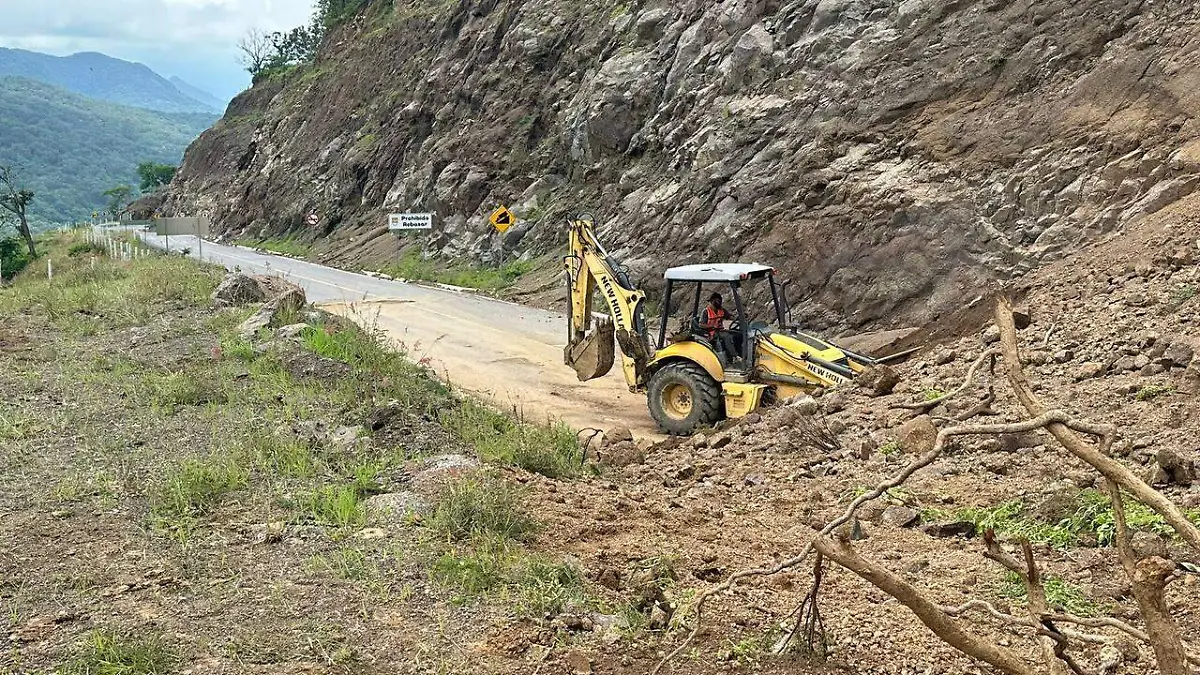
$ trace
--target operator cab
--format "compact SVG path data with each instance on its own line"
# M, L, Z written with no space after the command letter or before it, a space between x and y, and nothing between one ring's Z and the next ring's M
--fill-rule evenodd
M747 312L746 305L749 287L763 282L768 283L778 326L786 329L784 290L775 281L773 268L765 265L740 263L686 265L669 269L665 272L664 312L670 314L674 295L681 293L680 310L690 304L690 311L685 314L681 329L668 338L666 317L661 322L657 348L662 350L669 342L694 341L705 345L716 354L722 365L730 374L733 366L740 366L736 370L744 373L753 371L755 355L754 342L759 336L770 332L770 327L766 322L754 320ZM722 295L729 318L724 330L732 335L735 353L731 354L721 345L721 340L712 340L703 326L703 316L708 297L713 291Z

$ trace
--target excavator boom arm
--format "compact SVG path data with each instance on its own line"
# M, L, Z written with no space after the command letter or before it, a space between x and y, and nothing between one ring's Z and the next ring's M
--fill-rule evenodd
M627 278L596 239L590 219L581 218L571 221L568 254L565 261L570 307L568 343L564 354L565 362L574 368L582 382L607 374L615 360L614 339L620 344L624 375L631 389L636 389L642 384L646 364L649 360L649 351L645 336L645 323L640 304L646 296L642 291L631 288ZM593 315L593 300L598 289L608 308L608 318L596 319Z

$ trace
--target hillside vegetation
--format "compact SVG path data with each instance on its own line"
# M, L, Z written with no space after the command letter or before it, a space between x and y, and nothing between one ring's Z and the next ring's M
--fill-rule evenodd
M0 76L0 163L17 167L37 196L30 211L34 220L42 224L90 219L92 211L104 209L106 200L102 193L117 184L138 184L137 166L145 161L177 165L186 146L217 118L208 113L160 113L86 98L54 86L22 78Z

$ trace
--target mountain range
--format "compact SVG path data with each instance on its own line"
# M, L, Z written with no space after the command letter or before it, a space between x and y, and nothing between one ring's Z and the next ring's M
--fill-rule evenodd
M89 98L43 82L10 76L0 78L0 164L15 166L28 186L38 194L31 207L32 219L41 224L85 220L106 204L102 192L118 184L137 185L136 168L140 162L178 163L186 146L218 118L207 112L159 112Z
M146 66L95 53L83 53L62 57L0 47L0 165L13 167L27 186L37 193L29 214L36 225L84 220L107 205L102 192L121 184L138 185L136 166L143 161L177 165L186 147L217 119L225 104L212 95L178 78L166 79Z
M125 61L102 54L90 52L61 57L23 50L0 48L0 77L9 76L23 77L53 85L90 98L167 113L219 113L224 111L223 103L211 95L177 78L166 79L143 64Z

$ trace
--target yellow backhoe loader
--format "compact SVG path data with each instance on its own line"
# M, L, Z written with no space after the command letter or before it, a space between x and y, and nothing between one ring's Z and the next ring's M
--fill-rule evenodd
M603 249L594 232L592 217L582 215L570 222L568 254L565 259L570 311L565 361L583 382L606 375L615 363L614 341L619 345L624 376L631 391L647 393L650 413L664 432L683 436L724 419L745 416L770 400L781 400L822 387L831 387L848 382L858 373L880 362L793 329L787 319L786 287L777 284L772 267L740 263L688 265L667 270L657 340L652 345L643 308L645 293L632 287L625 269ZM738 354L729 354L699 325L705 289L726 291L733 301L730 330ZM750 318L745 305L749 285L768 284L777 326ZM668 336L667 327L671 307L686 303L691 309L679 330ZM593 301L598 291L608 311L598 316L593 312ZM676 292L686 293L684 303L672 303Z

